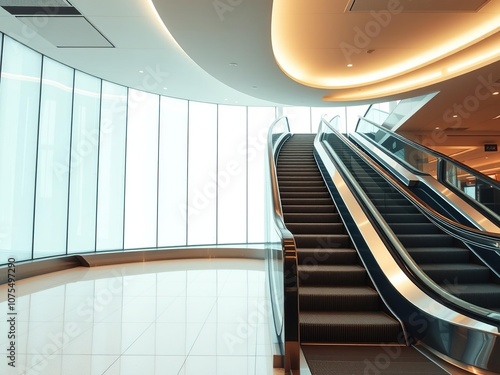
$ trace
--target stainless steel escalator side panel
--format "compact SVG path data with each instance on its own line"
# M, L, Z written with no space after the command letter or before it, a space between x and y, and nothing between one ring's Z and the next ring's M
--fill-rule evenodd
M320 167L332 195L337 194L345 207L344 214L351 216L350 220L356 223L355 227L369 247L369 251L382 275L387 279L382 281L380 275L372 277L378 271L374 269L373 264L367 264L367 255L360 255L382 298L390 310L401 320L407 334L406 343L411 345L420 341L441 355L444 360L452 360L465 369L473 367L479 370L500 371L500 364L495 364L494 357L500 355L500 335L497 327L477 320L456 312L432 298L417 286L400 267L393 257L382 239L371 223L364 210L338 171L323 143L316 137L315 144L315 152L320 163ZM360 236L356 233L350 233L355 238ZM391 294L385 292L390 289Z

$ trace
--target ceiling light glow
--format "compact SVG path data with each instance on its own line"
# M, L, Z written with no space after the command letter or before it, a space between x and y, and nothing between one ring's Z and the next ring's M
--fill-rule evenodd
M275 59L278 65L290 78L304 85L321 89L348 90L369 85L382 85L382 87L364 90L356 95L353 91L341 93L337 96L350 100L374 98L380 96L369 96L369 91L375 95L380 93L395 94L423 87L484 66L500 58L500 47L491 48L492 37L500 31L500 12L482 13L483 18L476 26L460 29L450 38L448 34L436 38L428 48L422 48L408 58L397 60L374 69L360 69L352 70L347 74L318 65L307 54L301 53L305 47L296 42L296 33L290 21L290 16L299 17L301 8L285 0L274 0L271 28L271 41ZM337 39L331 38L328 44L318 45L318 53L333 54L331 46L338 46ZM405 80L403 75L409 74L414 77L419 73L423 75ZM394 80L394 84L385 85L387 80ZM366 49L365 53L373 53L374 49ZM353 66L350 62L347 67Z
M489 51L476 56L474 58L468 59L463 61L458 64L448 67L448 71L452 73L463 70L466 68L470 68L480 64L482 65L486 62L491 59L497 59L500 55L500 49L496 49L498 50Z

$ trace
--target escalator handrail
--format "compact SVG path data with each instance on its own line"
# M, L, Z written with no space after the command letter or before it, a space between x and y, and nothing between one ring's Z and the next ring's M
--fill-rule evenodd
M371 160L365 158L354 146L350 145L348 140L339 133L335 128L330 125L326 119L322 118L318 132L322 143L329 152L340 172L343 174L363 206L367 211L367 215L372 218L372 224L380 230L398 255L409 272L417 280L428 290L432 291L441 300L463 312L467 315L473 314L478 320L499 326L500 324L500 314L493 311L467 302L451 294L444 290L424 273L409 254L392 230L387 224L383 225L379 223L386 223L384 219L344 164L336 154L328 142L324 138L325 133L322 126L325 126L337 136L353 151L369 164L373 165ZM380 167L375 165L376 170L381 171Z
M276 162L277 156L283 144L291 135L288 119L286 116L281 116L273 122L269 128L267 142L270 179L272 200L273 204L273 223L281 239L281 246L283 265L283 293L284 301L278 301L283 307L284 313L282 327L284 338L283 366L287 371L291 369L297 369L300 362L299 350L298 349L300 340L299 319L298 282L297 269L298 267L296 246L294 238L292 234L285 225L279 190L276 167ZM281 133L277 139L273 139L275 127L284 121L286 129ZM273 315L275 308L273 304Z
M435 177L416 168L406 161L399 158L382 147L374 140L362 133L355 133L350 136L350 138L357 136L376 147L386 155L416 177L415 179L406 179L405 183L409 186L420 180L427 186L430 186L425 178L431 178L448 189L464 202L476 211L481 216L487 219L493 226L498 228L500 225L500 218L499 214L475 198L468 195L462 190L447 180L444 176L442 165L447 162L444 160L436 159L438 166L438 171ZM401 177L401 171L394 171L391 167L387 168ZM486 183L481 178L476 176L478 181L482 184ZM359 144L360 139L354 139L355 143ZM486 184L490 184L489 180ZM493 185L489 185L488 186L493 187Z
M274 223L281 234L281 238L293 238L293 236L286 226L284 222L283 214L277 179L276 165L275 162L276 156L282 144L286 138L290 136L290 129L287 117L285 116L281 116L272 123L269 129L267 141L268 142L269 164L269 169L271 176L271 183L273 207L273 215ZM285 121L287 128L287 133L283 133L277 140L273 140L273 131L275 126L282 121Z
M402 136L383 127L371 120L360 116L360 121L362 120L367 122L404 143L423 152L430 154L438 159L443 160L469 173L486 184L488 184L497 189L500 190L500 182L493 179L477 170L470 167L444 154L426 147L420 144L410 140ZM414 167L408 164L407 165L417 174L428 174L418 170ZM360 124L358 120L355 132L359 134L364 134L357 132L357 129ZM439 175L437 179L441 179Z

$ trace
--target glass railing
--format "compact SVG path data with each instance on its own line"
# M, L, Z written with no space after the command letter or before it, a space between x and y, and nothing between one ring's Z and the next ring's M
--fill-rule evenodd
M386 129L394 131L398 128L409 118L433 98L438 93L436 92L430 93L415 97L392 101L373 104L370 106L363 117L374 123L379 125Z
M279 117L270 127L268 134L268 142L266 184L266 221L267 267L269 287L277 349L282 358L282 365L285 369L298 368L299 359L298 322L298 288L296 272L297 268L297 260L294 237L285 226L281 204L276 169L276 162L279 151L284 142L291 136L290 129L287 117Z
M371 121L372 121L378 124L383 124L390 114L390 113L380 109L371 106L367 112L366 113L364 117Z
M500 183L481 173L447 156L416 143L373 123L362 117L357 124L356 133L361 134L375 144L381 149L417 174L427 174L456 191L467 201L477 206L496 222L500 222Z

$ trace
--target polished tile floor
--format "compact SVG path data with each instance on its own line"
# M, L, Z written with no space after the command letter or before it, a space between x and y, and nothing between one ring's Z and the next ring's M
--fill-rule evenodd
M77 375L106 374L140 375L237 374L281 374L282 370L272 368L272 346L269 321L269 305L266 298L264 262L259 260L202 260L177 260L88 268L78 268L17 281L16 286L16 368L9 367L5 354L0 360L0 374L56 375L60 374ZM0 311L4 317L0 324L0 353L7 353L9 346L7 336L9 332L7 292L7 284L0 287Z

